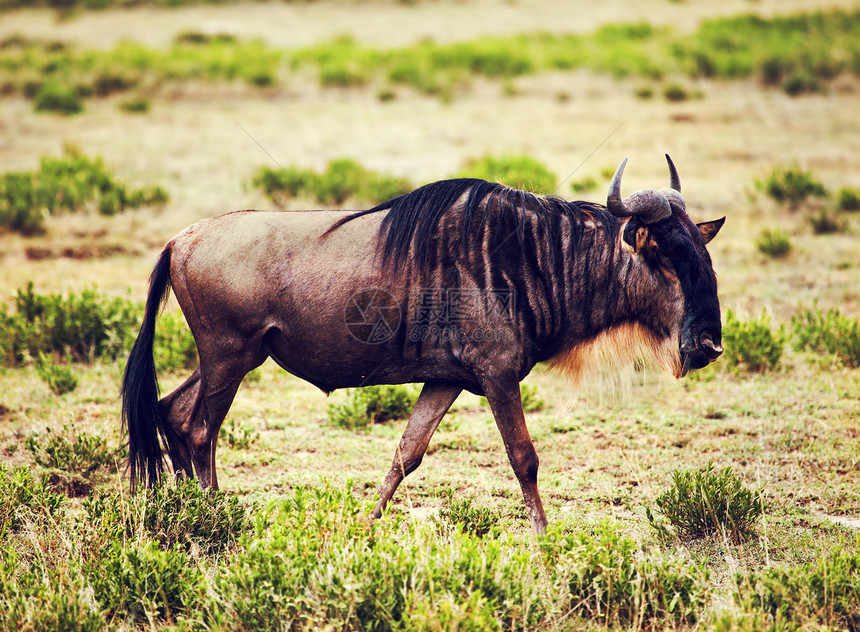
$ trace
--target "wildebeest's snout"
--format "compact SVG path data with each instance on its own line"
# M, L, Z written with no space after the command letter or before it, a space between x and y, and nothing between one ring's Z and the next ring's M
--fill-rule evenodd
M704 354L710 363L714 361L723 353L723 346L714 340L714 336L710 331L706 330L701 333L699 337L700 346Z
M682 366L682 374L685 375L693 370L704 368L710 363L716 360L723 352L721 337L721 328L718 322L685 328L680 347Z

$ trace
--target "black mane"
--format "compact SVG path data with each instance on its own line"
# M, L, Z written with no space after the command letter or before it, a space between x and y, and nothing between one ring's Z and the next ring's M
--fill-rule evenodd
M515 231L519 248L524 247L526 219L529 213L535 214L553 259L560 252L562 241L562 219L567 218L572 231L571 238L573 249L578 244L584 219L596 220L606 232L618 223L601 205L581 201L573 202L554 196L542 196L511 188L501 184L473 178L457 178L430 183L369 209L356 212L338 221L329 228L326 234L354 219L377 212L388 211L381 223L379 232L382 260L397 270L407 259L413 246L415 260L419 269L426 269L429 244L439 229L440 220L462 196L468 192L459 226L461 248L465 249L475 216L480 215L481 228L489 221L495 225L496 249L509 241L511 233ZM481 212L481 204L486 200L486 212Z

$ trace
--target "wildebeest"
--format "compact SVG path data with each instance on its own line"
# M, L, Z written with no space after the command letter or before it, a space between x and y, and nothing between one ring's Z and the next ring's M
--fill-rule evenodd
M284 369L329 393L335 389L375 384L424 383L382 486L373 517L378 517L405 476L417 468L442 417L463 389L486 397L522 491L534 531L544 532L547 522L537 488L538 457L525 423L518 384L538 362L545 361L575 374L582 371L589 351L597 347L624 355L641 348L677 377L708 364L722 353L717 282L705 244L715 236L726 218L696 225L687 215L675 166L667 155L671 188L639 191L622 200L620 189L626 158L614 175L605 206L530 194L478 179L454 179L429 184L368 210L341 213L240 211L200 221L178 234L163 248L152 274L142 327L129 357L123 381L123 421L128 433L131 484L155 484L163 472L163 443L177 476L198 477L202 486L217 487L215 459L218 432L244 376L270 357ZM200 365L182 385L160 400L152 352L156 316L172 287L197 344Z

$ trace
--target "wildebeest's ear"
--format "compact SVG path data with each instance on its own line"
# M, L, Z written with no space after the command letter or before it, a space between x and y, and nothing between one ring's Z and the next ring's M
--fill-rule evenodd
M636 218L634 217L627 222L623 232L623 241L630 246L635 254L639 254L648 242L650 238L650 234L647 226Z
M706 244L710 242L717 234L723 225L726 218L724 217L720 219L707 222L698 223L697 225L705 243Z

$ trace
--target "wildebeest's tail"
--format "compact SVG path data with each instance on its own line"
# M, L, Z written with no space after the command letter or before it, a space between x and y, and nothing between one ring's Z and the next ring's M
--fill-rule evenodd
M163 457L159 434L163 436L166 421L159 405L159 392L153 354L153 348L156 318L169 293L171 285L170 272L170 247L163 250L156 263L150 279L150 285L142 325L127 362L122 383L122 413L123 431L128 433L130 479L132 492L144 480L149 488L157 483L164 469Z

